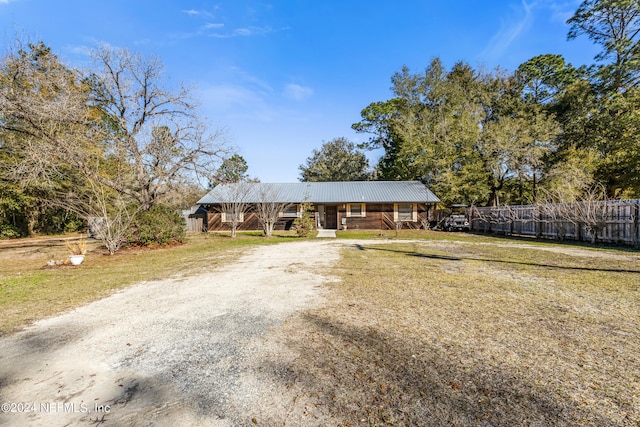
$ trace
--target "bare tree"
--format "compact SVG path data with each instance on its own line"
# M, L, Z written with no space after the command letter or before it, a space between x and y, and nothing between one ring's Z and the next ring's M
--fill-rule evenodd
M609 215L608 211L609 203L605 187L599 183L587 190L581 198L571 206L571 212L567 213L567 217L572 217L577 224L581 224L588 233L591 234L591 242L595 243L606 227Z
M245 182L225 184L222 190L223 193L221 197L221 202L218 208L222 218L222 222L228 224L230 228L232 238L236 238L239 225L244 222L245 216L251 206L248 200L251 188L250 184Z
M571 209L566 208L572 204L563 201L565 198L565 192L560 189L556 189L552 191L542 189L540 194L538 208L542 218L541 222L549 224L554 232L558 240L564 240L569 233L571 226L575 226L575 222L571 220Z
M112 187L132 197L140 203L142 209L147 209L154 205L160 197L170 191L172 184L189 174L202 177L208 182L217 165L230 154L221 130L210 131L199 118L190 91L183 87L174 92L163 87L163 66L158 58L144 58L127 50L113 50L107 46L95 51L95 58L102 71L94 76L93 103L115 127L107 142L109 149L117 158L131 165L133 184L110 183Z
M604 185L597 184L584 191L582 195L578 197L572 202L557 202L563 199L563 193L553 194L549 192L545 192L544 203L539 206L548 221L552 223L556 231L556 235L561 241L568 233L569 225L576 229L582 229L591 235L591 242L595 243L607 225L609 204Z
M283 202L283 198L281 193L277 188L270 184L260 184L258 191L258 202L255 207L257 215L263 230L265 236L270 237L272 236L275 225L280 218L282 214L287 208L291 206L291 203Z
M199 118L189 91L183 88L173 92L162 87L162 64L155 58L147 59L124 50L99 49L95 56L101 71L88 74L67 68L42 43L7 55L0 65L0 130L3 134L4 149L12 155L3 164L3 174L22 184L36 182L54 187L61 181L75 182L78 176L106 186L134 200L144 209L149 209L179 181L200 176L208 181L209 175L227 154L227 145L220 130L210 131ZM93 167L98 160L100 168Z
M60 207L81 217L88 221L90 230L104 245L111 255L121 248L126 234L133 222L135 216L140 209L139 205L133 202L126 196L98 182L88 179L83 185L67 191L64 195L60 194L45 201L50 205Z
M139 209L139 206L133 206L123 199L122 195L103 185L96 183L91 183L92 197L91 202L88 206L87 213L89 218L99 218L98 227L94 230L97 238L101 240L111 255L121 248L126 234L133 221L135 216Z

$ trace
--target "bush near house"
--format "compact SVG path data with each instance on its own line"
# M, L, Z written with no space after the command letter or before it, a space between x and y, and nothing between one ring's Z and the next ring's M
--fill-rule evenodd
M126 233L123 246L161 246L173 243L181 243L185 241L186 231L184 221L181 215L174 210L166 206L156 205L149 210L139 212Z
M312 211L311 203L304 202L301 207L301 216L296 218L293 223L293 226L298 236L303 237L308 237L314 228L314 219Z

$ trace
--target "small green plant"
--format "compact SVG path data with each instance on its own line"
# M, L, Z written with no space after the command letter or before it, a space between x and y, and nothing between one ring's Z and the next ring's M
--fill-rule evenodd
M298 236L303 237L308 237L314 229L314 218L312 214L312 205L308 202L304 202L301 207L301 216L297 217L293 223L293 227L298 235Z

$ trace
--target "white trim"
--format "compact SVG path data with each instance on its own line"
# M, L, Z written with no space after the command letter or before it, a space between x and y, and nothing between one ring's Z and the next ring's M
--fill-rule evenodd
M295 215L291 213L285 213L285 211L280 212L279 216L282 218L292 218L301 217L301 205L299 204L293 204L287 208L290 209L295 205L296 211Z
M410 220L401 220L404 222L417 222L417 203L394 203L394 222L400 221L399 220L399 205L411 205L412 207L412 219Z
M228 221L226 217L227 215L227 213L226 212L222 212L221 215L222 223L229 223L233 221ZM244 222L244 213L240 213L239 216L239 221L237 222ZM233 215L232 213L231 215Z
M360 203L347 203L346 206L346 217L366 217L366 204L362 202L358 202ZM351 209L351 205L359 205L361 206L361 210L360 214L352 214Z

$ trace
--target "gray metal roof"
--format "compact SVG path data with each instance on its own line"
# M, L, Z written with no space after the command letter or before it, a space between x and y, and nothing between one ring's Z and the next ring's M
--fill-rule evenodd
M219 185L197 202L201 204L218 204L241 199L249 203L257 203L265 200L287 203L300 203L306 201L318 204L362 202L367 203L436 203L440 201L425 185L418 181L354 181L350 182L309 182L287 183L244 183Z

